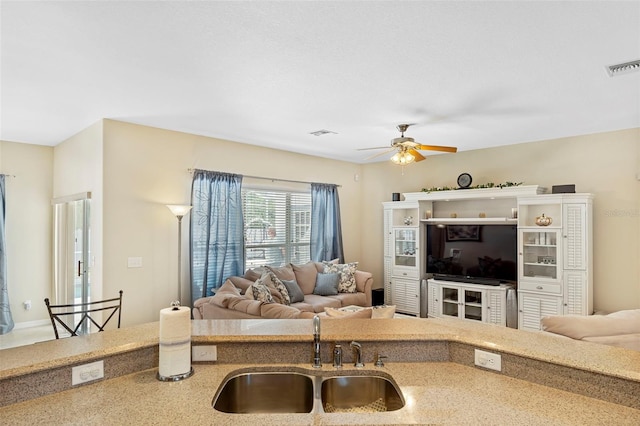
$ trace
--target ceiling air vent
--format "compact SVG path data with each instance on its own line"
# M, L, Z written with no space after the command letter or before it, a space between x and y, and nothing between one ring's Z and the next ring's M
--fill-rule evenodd
M637 60L614 65L606 66L606 69L610 77L612 77L633 72L640 71L640 60Z
M316 131L310 132L310 134L316 136L320 136L328 134L336 134L338 133L328 130L322 129Z

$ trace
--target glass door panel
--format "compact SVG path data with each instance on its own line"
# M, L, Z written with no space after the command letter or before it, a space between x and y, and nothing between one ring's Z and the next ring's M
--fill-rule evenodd
M417 263L417 229L413 228L399 228L394 230L394 262L395 266L399 266L416 267Z
M446 316L459 317L459 296L460 292L459 288L447 287L442 286L442 315Z
M482 313L483 293L482 291L468 290L464 290L464 296L465 300L464 305L464 317L467 319L482 321Z
M548 231L522 231L521 237L522 245L522 269L524 277L531 277L556 280L558 277L558 250L559 232L550 230Z

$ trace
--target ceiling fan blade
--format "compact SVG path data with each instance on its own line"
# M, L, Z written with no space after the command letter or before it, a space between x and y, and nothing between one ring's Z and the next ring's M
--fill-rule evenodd
M414 161L417 162L424 160L425 160L425 157L417 151L414 149L409 149L408 152L412 155L413 155L415 159Z
M365 160L369 160L375 158L389 153L395 150L395 148L392 148L388 150L380 153L378 153L366 158Z
M414 148L420 150L442 151L443 152L453 152L453 153L457 152L457 148L455 147L444 146L428 145L419 145Z
M374 150L379 149L388 149L390 148L387 144L387 146L377 147L373 147L365 148L355 149L358 151Z

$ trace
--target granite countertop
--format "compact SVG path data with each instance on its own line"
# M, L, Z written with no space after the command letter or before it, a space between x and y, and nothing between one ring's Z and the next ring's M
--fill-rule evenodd
M538 425L640 424L640 410L565 391L454 362L397 362L389 358L381 370L392 376L402 391L406 401L405 407L394 412L359 414L289 414L241 415L216 412L211 405L216 390L228 374L239 369L264 369L266 364L228 363L194 364L195 375L185 380L171 383L156 380L157 368L143 370L0 408L0 418L10 424L167 424L193 422L221 425L264 424L516 424ZM323 347L334 341L359 340L365 349L375 342L459 342L477 347L640 383L640 352L572 340L542 333L533 333L466 321L443 319L395 319L391 320L322 320ZM0 351L0 379L71 365L141 348L158 346L158 322L76 338L48 342ZM204 320L192 322L192 344L202 344L311 342L311 320ZM309 363L268 364L269 368L292 369L315 374ZM324 364L320 373L336 374L330 364ZM379 370L368 361L365 370ZM346 365L340 374L348 374L352 367Z
M0 416L6 424L18 425L49 424L204 424L229 425L394 424L441 424L470 425L486 424L533 425L637 425L640 421L640 410L634 409L467 367L447 362L443 363L389 363L381 369L392 376L403 393L406 403L404 408L392 412L357 414L228 414L215 411L211 405L216 389L227 375L237 369L260 369L264 365L194 365L195 375L178 383L158 382L155 377L157 370L152 369L0 408ZM282 368L317 373L308 364ZM327 366L322 368L329 373L333 367ZM347 367L341 374L350 373Z

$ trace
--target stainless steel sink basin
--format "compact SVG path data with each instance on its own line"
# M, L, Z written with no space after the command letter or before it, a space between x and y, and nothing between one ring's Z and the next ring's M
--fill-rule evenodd
M307 413L323 411L327 413L353 411L359 412L392 411L400 409L405 405L401 392L392 380L378 375L340 376L323 377L314 373L304 374L299 372L267 371L234 373L221 384L213 400L213 408L226 413Z
M291 372L253 372L235 375L224 382L220 387L213 401L213 406L216 410L228 413L311 413L314 403L314 386L312 377L302 374Z
M358 412L394 411L404 407L404 400L400 391L394 383L386 378L378 376L337 376L324 379L322 383L321 393L322 405L325 412L343 412L347 411Z

